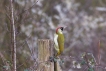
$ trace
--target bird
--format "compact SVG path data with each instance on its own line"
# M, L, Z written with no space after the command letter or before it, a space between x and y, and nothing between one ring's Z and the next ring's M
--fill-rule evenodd
M61 55L64 50L64 36L63 31L65 27L57 27L57 28L54 35L54 46L56 51L55 55L56 57L60 55Z

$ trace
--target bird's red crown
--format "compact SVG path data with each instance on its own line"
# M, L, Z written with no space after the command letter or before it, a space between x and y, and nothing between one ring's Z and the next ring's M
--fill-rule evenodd
M58 32L58 28L59 30L60 28L59 26L56 30L56 34Z

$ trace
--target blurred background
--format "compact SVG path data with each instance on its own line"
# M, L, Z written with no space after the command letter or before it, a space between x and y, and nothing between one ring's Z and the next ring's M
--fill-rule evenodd
M62 69L64 71L86 71L88 70L84 70L86 66L77 67L73 66L73 60L75 63L75 61L79 63L80 62L84 59L81 58L81 56L84 52L93 54L94 58L97 62L100 60L101 67L106 67L106 20L106 0L14 0L14 8L15 22L16 30L17 50L17 70L20 71L32 71L36 70L37 64L37 39L49 39L53 40L53 36L55 32L55 29L59 26L67 26L67 27L64 32L65 38L65 49L63 55L61 55L64 61L64 63ZM11 68L11 56L12 58L11 51L11 45L12 47L11 40L11 22L10 17L11 19L10 5L10 1L8 0L0 0L0 71L4 71L4 69L7 69L9 71L9 68ZM100 45L100 57L102 57L98 59L98 48ZM98 68L101 69L97 71L106 71L102 68ZM99 42L100 40L100 44L99 46Z

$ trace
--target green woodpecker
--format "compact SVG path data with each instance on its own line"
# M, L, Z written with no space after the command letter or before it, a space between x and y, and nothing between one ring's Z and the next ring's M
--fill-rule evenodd
M56 33L54 35L54 43L55 47L54 45L56 51L57 51L56 57L57 56L58 56L63 52L64 48L64 37L63 33L64 27L59 27L56 29Z

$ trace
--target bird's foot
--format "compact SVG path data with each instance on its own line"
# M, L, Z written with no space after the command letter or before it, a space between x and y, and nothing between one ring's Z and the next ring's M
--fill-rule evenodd
M50 56L49 59L50 62L53 62L60 61L60 58L58 57L54 57Z
M54 57L50 56L49 59L50 62L54 62Z

